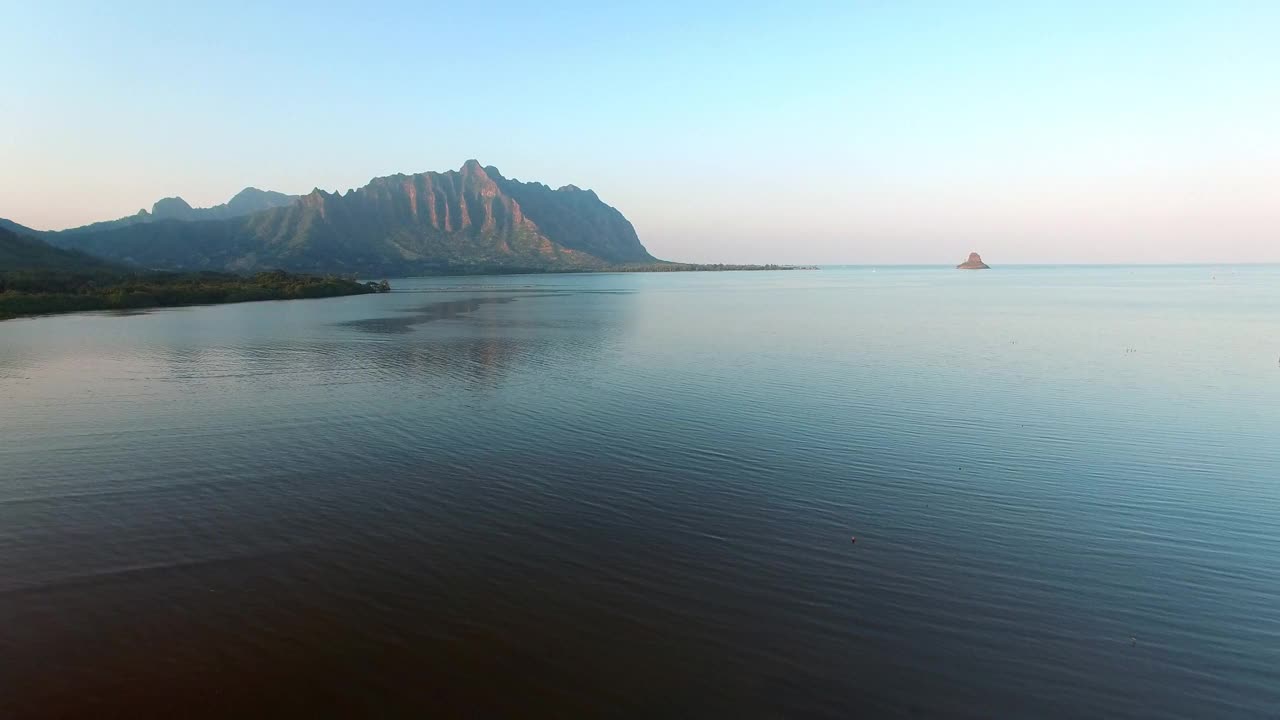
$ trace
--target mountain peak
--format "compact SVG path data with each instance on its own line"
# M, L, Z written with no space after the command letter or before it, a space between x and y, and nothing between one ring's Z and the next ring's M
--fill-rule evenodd
M489 186L493 185L493 181L479 162L473 159L467 161L462 167L460 171L461 178L465 182L478 183L482 186Z
M229 204L238 200L254 198L275 193L271 193L264 191L252 186L247 186L237 193L230 199Z
M153 206L151 213L156 219L186 219L190 217L193 209L185 200L180 197L167 197L156 202Z
M241 216L276 207L286 206L293 203L298 197L273 191L265 191L254 187L250 186L243 189L229 200L220 214L225 217Z

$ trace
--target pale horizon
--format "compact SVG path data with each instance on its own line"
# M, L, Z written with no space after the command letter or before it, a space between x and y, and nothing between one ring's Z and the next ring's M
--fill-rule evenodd
M484 13L396 4L371 13L315 13L293 4L176 11L157 3L135 3L127 13L68 1L0 10L8 26L24 28L1 50L10 111L0 116L0 216L37 229L63 229L133 214L164 197L179 196L197 208L217 205L247 186L293 194L354 189L381 175L457 169L469 157L522 180L589 188L631 220L645 246L657 257L688 262L942 265L977 251L991 264L1280 263L1280 87L1280 50L1270 41L1280 8L1247 4L1139 3L1119 8L875 5L812 7L801 10L661 5L642 10L556 5L533 16L519 6L499 4Z

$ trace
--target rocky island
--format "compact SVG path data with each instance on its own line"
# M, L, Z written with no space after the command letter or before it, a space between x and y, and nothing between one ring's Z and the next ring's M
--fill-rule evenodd
M990 269L988 265L983 262L979 254L975 252L971 252L966 261L956 266L957 269L968 270L973 270Z

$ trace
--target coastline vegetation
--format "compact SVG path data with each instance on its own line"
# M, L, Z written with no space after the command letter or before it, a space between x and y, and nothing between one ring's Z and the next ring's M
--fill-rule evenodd
M339 277L296 274L279 271L266 271L247 276L213 272L179 273L133 273L108 269L76 270L31 269L0 271L0 319L31 315L100 310L133 309L272 300L319 298L385 292L391 290L388 282L363 282Z
M800 266L773 264L760 265L738 264L705 264L659 261L651 263L633 263L594 265L579 267L530 266L524 267L504 264L464 263L410 266L399 271L406 277L468 276L479 275L509 275L611 273L713 272L734 271L818 270L818 266ZM392 267L367 268L371 274L388 274L397 271Z

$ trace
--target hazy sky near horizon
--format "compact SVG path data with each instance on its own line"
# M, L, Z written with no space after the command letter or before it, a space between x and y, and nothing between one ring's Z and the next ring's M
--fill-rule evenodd
M195 206L216 205L247 185L293 193L359 187L376 175L455 169L472 156L518 179L590 187L629 217L655 256L688 261L853 263L949 263L976 249L990 262L1280 262L1280 2L1043 2L641 3L488 3L92 2L0 0L0 85L0 216L46 230L131 214L165 196L179 195Z

